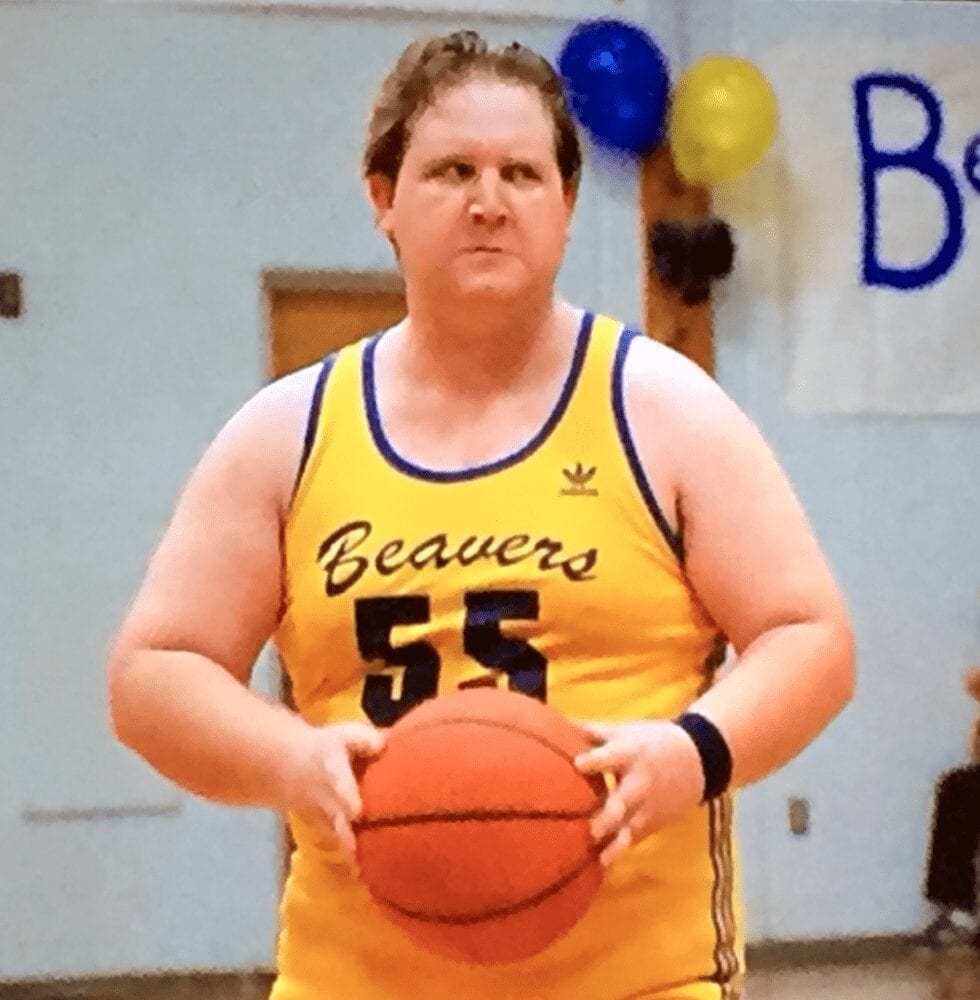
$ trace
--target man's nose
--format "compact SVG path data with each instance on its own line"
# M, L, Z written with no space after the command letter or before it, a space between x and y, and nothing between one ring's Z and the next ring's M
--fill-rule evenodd
M469 207L470 216L475 221L483 221L496 224L504 220L509 212L509 206L501 177L497 170L485 170L477 177Z

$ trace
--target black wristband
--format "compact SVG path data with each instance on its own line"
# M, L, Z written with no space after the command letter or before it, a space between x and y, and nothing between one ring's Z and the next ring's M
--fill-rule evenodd
M729 788L732 772L732 760L729 748L724 738L715 725L702 715L695 713L685 713L674 720L691 738L700 756L705 782L702 804L724 793Z

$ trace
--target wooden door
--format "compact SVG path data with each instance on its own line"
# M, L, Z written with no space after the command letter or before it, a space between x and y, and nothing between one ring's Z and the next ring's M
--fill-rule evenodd
M393 274L343 275L307 273L274 273L266 277L266 293L268 328L268 376L274 379L313 363L330 353L371 333L392 326L406 315L404 291L399 277Z

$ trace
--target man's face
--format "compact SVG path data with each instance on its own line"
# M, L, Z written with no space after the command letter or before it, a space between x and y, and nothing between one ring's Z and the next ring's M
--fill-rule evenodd
M407 283L455 296L514 298L531 289L551 288L563 257L575 195L565 188L557 165L553 124L540 96L528 86L478 77L441 93L415 124L395 187L383 177L370 178L370 194L376 210L379 229L395 241Z

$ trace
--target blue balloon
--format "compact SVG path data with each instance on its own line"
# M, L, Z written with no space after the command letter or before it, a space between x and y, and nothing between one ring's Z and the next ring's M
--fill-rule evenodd
M667 60L652 38L640 27L613 18L585 21L576 26L565 42L558 60L559 72L564 81L573 114L598 145L639 156L644 155L663 141L670 86Z

